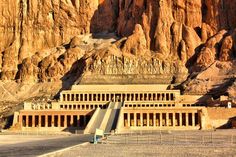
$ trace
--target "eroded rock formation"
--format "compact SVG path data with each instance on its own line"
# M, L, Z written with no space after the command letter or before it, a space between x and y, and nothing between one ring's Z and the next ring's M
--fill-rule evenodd
M194 72L201 72L215 65L233 65L236 54L236 0L226 0L131 0L61 0L41 1L33 0L29 1L25 0L4 0L0 5L1 14L0 37L2 39L0 43L0 68L2 80L16 80L19 82L53 82L67 78L74 77L81 77L86 74L93 75L140 75L156 75L157 80L163 74L167 75L171 78L177 78L177 74L186 74ZM183 81L184 76L179 82Z

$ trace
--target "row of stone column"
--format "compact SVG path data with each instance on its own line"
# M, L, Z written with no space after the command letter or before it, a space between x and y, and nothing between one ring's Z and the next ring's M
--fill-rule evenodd
M177 113L124 113L124 127L128 127L132 126L137 127L145 127L143 126L150 127L148 126L158 127L171 126L173 127L182 126L189 127L187 126L193 127L198 125L199 123L199 116L197 112L193 112L189 113L187 112L185 113L179 112Z
M60 105L60 109L69 110L91 110L95 109L99 107L99 108L103 109L108 107L108 105L100 104L84 104L76 105L72 105L62 104L64 105Z
M62 94L62 101L144 101L142 100L151 101L153 100L158 101L173 101L175 100L174 93L172 93L166 92L168 93L131 93L111 94L113 93L105 94L106 93L102 94L97 93L95 94L72 94L74 93L68 94Z
M86 126L90 118L90 116L82 115L20 115L19 118L19 123L20 123L22 127L73 127L82 127Z

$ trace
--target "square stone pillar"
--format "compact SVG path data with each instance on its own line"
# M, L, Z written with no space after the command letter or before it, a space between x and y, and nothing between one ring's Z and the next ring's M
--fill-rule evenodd
M143 113L140 113L140 118L141 128L143 125Z
M160 127L162 127L162 113L160 113L159 116L160 123Z
M45 127L48 127L48 115L45 115Z
M160 94L160 96L158 100L163 101L162 97L162 93L158 93Z
M180 111L179 116L179 126L182 126L182 113Z
M73 115L71 115L70 118L70 126L73 126Z
M150 113L147 113L147 127L149 127L150 123L149 125L150 119Z
M134 127L137 127L137 115L138 114L134 113Z
M186 126L188 126L189 121L188 117L188 113L184 114L186 115Z
M195 126L195 113L193 111L192 116L192 126Z
M41 118L42 120L42 115L39 115L39 118L38 127L41 127L42 125Z
M169 126L169 113L166 113L166 126Z
M153 113L153 126L156 127L156 113Z
M80 127L80 122L79 119L80 121L80 116L78 114L77 116L77 122L76 123L77 127Z
M19 123L20 127L24 126L22 124L23 118L22 120L22 115L20 113L19 118Z
M32 127L35 127L35 115L32 115Z

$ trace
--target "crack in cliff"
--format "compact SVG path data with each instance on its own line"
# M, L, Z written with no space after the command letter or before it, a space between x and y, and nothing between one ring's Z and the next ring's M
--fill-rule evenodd
M18 60L22 59L20 57L20 55L23 42L23 35L24 27L23 29L24 19L24 0L20 0L20 4L19 19L20 23L19 27L20 25L19 30L20 34L19 39L19 43L20 41L19 45L20 45L18 50L18 54L17 52L18 56Z

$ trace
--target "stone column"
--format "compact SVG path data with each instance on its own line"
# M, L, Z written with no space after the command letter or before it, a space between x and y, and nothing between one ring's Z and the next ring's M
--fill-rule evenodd
M147 127L149 127L150 123L149 125L150 119L150 113L147 113Z
M188 126L189 119L188 118L188 113L184 114L186 115L186 126Z
M137 113L134 113L134 127L138 126L137 125Z
M143 125L143 113L140 113L140 118L141 128Z
M160 123L160 127L162 127L162 113L160 113L159 116Z
M42 117L40 114L39 117L38 127L41 127L42 123L41 121Z
M160 96L158 100L162 101L162 93L159 93Z
M54 127L55 125L55 121L54 123L55 120L54 115L50 115L52 116L51 124L52 122L51 126Z
M130 127L130 113L127 113L128 123L128 127Z
M195 113L193 111L192 116L192 126L195 126Z
M179 116L179 126L182 126L182 113L180 111Z
M22 115L19 115L19 123L21 128L23 126L22 123L23 120Z
M85 94L82 94L83 96L81 100L84 101L85 101Z
M29 115L26 115L26 127L30 126L29 125Z
M70 120L70 126L73 126L73 115L71 115Z
M45 127L48 127L48 115L45 115Z
M156 113L153 113L153 126L156 127Z
M166 126L169 126L169 113L166 113Z
M32 115L32 127L35 127L35 115Z

